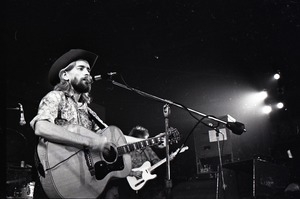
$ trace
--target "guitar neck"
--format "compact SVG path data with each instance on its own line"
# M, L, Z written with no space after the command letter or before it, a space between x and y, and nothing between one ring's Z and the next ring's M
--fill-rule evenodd
M150 172L154 170L166 162L166 158L165 158L161 160L152 166L148 169L149 171Z
M117 150L119 155L123 155L131 152L136 150L146 148L147 146L151 146L158 145L163 141L163 138L159 137L153 137L155 138L151 138L138 142L132 143L125 145L117 147Z
M165 163L166 162L166 158L165 158L161 160L152 166L148 169L149 171L150 172L154 170L158 167ZM170 161L174 159L175 156L178 152L177 150L176 152L174 152L169 156L170 160ZM180 153L181 153L188 149L187 145L186 147L183 147L179 152Z

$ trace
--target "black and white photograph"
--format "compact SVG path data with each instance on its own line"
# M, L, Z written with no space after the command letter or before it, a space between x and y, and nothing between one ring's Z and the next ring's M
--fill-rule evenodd
M300 197L300 0L86 0L6 0L2 5L2 23L3 60L1 70L1 82L5 89L1 108L2 172L3 180L0 198L7 199L215 199L296 199Z

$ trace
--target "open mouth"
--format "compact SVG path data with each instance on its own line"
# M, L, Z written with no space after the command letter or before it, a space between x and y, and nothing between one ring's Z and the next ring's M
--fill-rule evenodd
M82 81L84 81L89 84L92 84L93 82L92 78L86 77L82 79L84 80Z

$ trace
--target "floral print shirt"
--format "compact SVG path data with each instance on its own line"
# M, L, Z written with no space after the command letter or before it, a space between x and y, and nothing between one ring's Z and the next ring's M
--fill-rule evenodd
M35 123L40 120L46 120L50 122L55 123L59 125L70 124L76 124L84 127L95 132L101 128L94 122L89 114L90 113L102 123L103 127L107 127L107 125L99 118L95 112L90 109L86 103L78 104L69 94L62 91L51 91L45 96L44 96L39 105L38 112L36 116L31 120L30 124L33 129L35 128Z
M147 146L144 150L139 150L131 152L130 153L132 161L132 168L137 168L143 165L144 162L147 161L151 162L151 166L161 160L159 158L156 154L151 148L151 147Z

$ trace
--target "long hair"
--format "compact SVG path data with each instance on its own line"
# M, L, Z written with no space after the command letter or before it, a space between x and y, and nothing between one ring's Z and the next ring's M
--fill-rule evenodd
M129 134L129 136L131 136L139 138L144 138L149 136L149 131L145 128L141 126L136 126L132 128Z
M76 61L70 63L66 68L62 69L59 73L60 82L57 84L56 84L53 90L58 91L62 91L66 93L70 93L72 91L72 87L70 82L65 80L62 78L61 77L62 72L66 71L70 71L71 70L75 67ZM88 91L87 93L85 93L81 94L81 96L80 100L85 103L90 104L92 100Z

